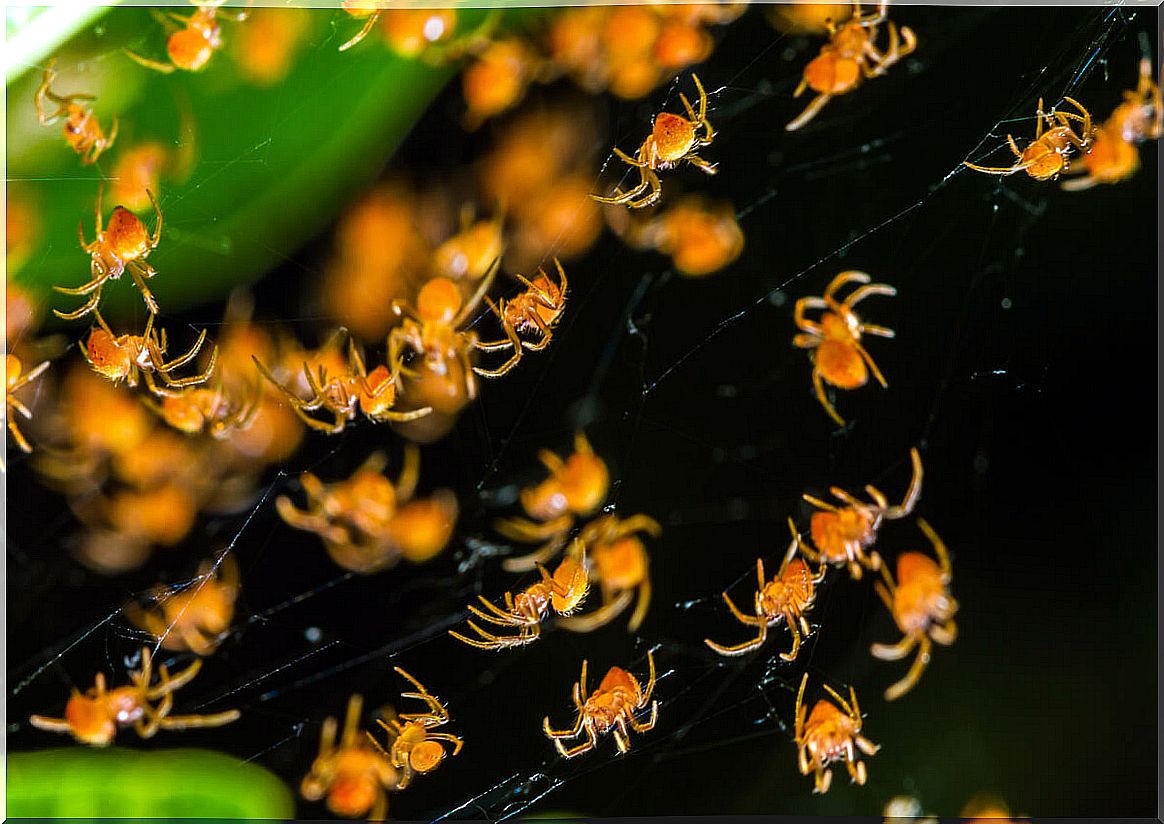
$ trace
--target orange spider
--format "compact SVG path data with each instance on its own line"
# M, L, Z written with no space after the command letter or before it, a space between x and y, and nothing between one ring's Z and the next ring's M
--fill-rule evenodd
M870 371L883 388L888 386L885 378L860 341L864 334L891 338L896 335L892 329L864 323L853 309L858 302L872 295L895 296L897 291L890 285L870 283L870 275L863 272L851 270L839 273L829 284L822 297L804 297L795 302L794 322L802 332L794 337L793 346L812 350L813 372L812 378L818 400L832 419L839 425L846 423L826 397L824 382L841 389L855 389L866 385ZM843 301L836 300L836 292L850 281L862 284ZM804 317L807 309L824 309L819 321L811 321Z
M45 69L42 82L35 93L34 101L40 123L46 126L51 125L64 118L63 132L66 142L80 157L83 164L92 164L113 145L118 133L118 120L115 115L110 133L106 136L99 123L86 103L97 99L93 94L56 95L50 88L56 76L54 58ZM45 107L46 99L57 105L57 110L47 114Z
M175 716L170 714L173 704L173 693L191 681L201 668L201 660L196 659L184 670L171 677L165 664L158 667L159 681L151 687L152 663L149 647L143 647L141 654L141 670L130 672L131 684L107 691L104 673L98 673L95 678L95 686L84 693L74 690L66 706L64 718L54 718L37 715L30 716L30 723L39 729L57 733L68 733L81 743L101 747L111 744L119 728L132 727L142 739L153 737L160 729L177 730L222 726L240 718L239 710L230 710L216 714Z
M309 501L306 510L297 509L285 495L276 499L276 507L283 520L294 528L313 532L321 537L330 556L340 567L366 575L387 568L403 557L412 563L421 563L432 558L446 546L454 528L458 509L455 496L447 490L439 490L429 499L413 499L419 476L419 450L409 443L405 448L403 468L395 484L381 473L387 462L383 452L375 452L346 480L324 485L313 473L305 473L299 478Z
M801 774L815 773L814 793L826 794L831 784L832 772L827 765L844 760L853 782L863 786L866 781L866 766L856 755L856 748L869 756L876 754L880 748L861 734L863 723L855 691L850 685L850 704L826 684L822 686L837 703L831 703L823 699L819 700L809 714L803 702L808 676L805 672L798 693L795 712L795 742L798 749L798 763Z
M575 434L574 451L564 461L550 450L541 450L537 456L550 472L550 477L536 485L523 489L520 494L522 507L532 520L514 518L498 520L495 525L498 532L509 539L527 543L544 542L539 550L524 556L504 559L502 567L509 572L527 571L552 557L563 544L577 516L590 516L602 506L609 489L609 471L604 461L595 454L584 433Z
M462 72L462 91L466 104L464 124L467 129L475 130L486 120L513 107L523 98L530 83L544 72L541 59L522 38L512 37L493 41L480 54L477 59Z
M708 146L714 140L715 131L706 116L707 96L698 77L692 73L692 78L699 93L699 109L697 114L684 94L680 93L680 99L687 113L687 118L667 112L658 113L653 122L652 131L633 158L615 147L613 152L627 164L638 169L641 183L626 192L616 187L614 195L607 197L591 195L596 201L609 204L625 204L632 208L643 208L658 202L662 192L661 182L655 171L672 168L685 161L709 175L717 173L715 166L695 154L696 150Z
M757 649L765 643L769 628L783 620L793 638L790 652L779 654L782 659L790 662L796 659L801 643L801 634L807 637L811 631L804 614L813 606L815 599L815 586L825 579L826 565L822 562L816 574L797 555L800 550L799 536L790 517L789 526L793 539L778 571L771 581L766 580L762 559L757 559L757 572L758 588L754 598L754 615L747 615L737 608L725 589L723 597L730 611L742 624L758 627L757 638L732 646L724 646L705 638L705 643L713 650L724 656L739 656Z
M137 386L139 375L143 375L152 392L158 390L152 376L156 374L166 386L178 389L203 384L211 377L217 358L217 347L212 348L208 364L200 373L186 378L173 378L170 373L190 363L199 353L208 334L204 328L195 343L188 352L170 361L165 361L167 342L164 330L159 334L154 327L155 315L149 315L142 335L115 335L95 307L94 313L99 325L92 330L81 353L95 371L115 383L125 380L130 388Z
M153 192L147 191L157 219L154 230L151 235L141 220L128 209L119 205L112 212L107 229L103 225L102 211L103 183L99 190L96 207L96 239L91 243L86 242L82 225L78 227L81 246L91 259L91 281L78 288L52 287L58 292L70 295L89 295L87 302L74 312L64 313L54 309L54 314L65 320L75 320L97 309L106 282L128 272L140 292L151 314L157 314L157 304L145 281L157 273L147 262L148 256L157 248L161 235L163 223L162 213Z
M955 642L957 631L953 617L959 606L948 591L953 571L945 545L926 521L919 518L918 524L934 546L937 563L919 552L905 552L898 557L896 584L887 567L881 567L885 583L877 582L876 589L904 636L896 645L874 644L870 650L875 657L891 661L903 659L916 645L919 653L906 676L886 690L885 697L888 702L899 698L915 686L931 657L932 641L947 646Z
M899 39L897 27L887 20L888 0L881 0L877 13L862 16L859 2L855 2L853 14L841 27L831 20L826 21L829 41L805 68L802 79L793 96L798 97L809 87L818 94L798 117L785 126L787 132L797 130L813 119L832 97L850 92L858 87L864 79L872 79L884 75L890 67L916 49L916 36L910 28L902 26ZM889 45L883 53L875 45L881 23L886 23L889 33Z
M480 23L461 37L453 39L458 23L457 11L453 9L402 9L383 10L380 17L381 27L389 47L400 56L412 59L420 58L433 65L442 65L488 46L490 36L502 16L501 8L494 8L485 13Z
M429 711L422 713L405 713L389 720L377 719L378 723L388 734L387 750L380 749L400 775L395 790L407 789L417 774L427 774L437 769L449 753L442 741L452 745L452 756L458 755L463 746L463 740L454 734L433 732L434 728L447 724L450 718L447 710L437 697L433 696L418 680L399 667L394 667L395 671L414 685L417 691L402 693L401 698L414 698L425 702ZM377 747L381 746L373 740Z
M744 235L737 220L735 207L728 201L711 203L699 195L691 195L683 198L672 207L660 215L637 225L629 220L624 226L612 213L610 223L629 245L639 248L652 248L670 256L678 273L691 277L704 277L724 268L738 258L744 248Z
M245 11L229 16L219 8L225 0L204 0L204 2L194 2L196 10L188 17L152 9L154 15L170 33L167 39L166 47L168 62L156 61L126 50L126 54L137 63L151 69L167 74L179 69L191 72L198 72L205 68L211 58L223 45L219 15L237 21L243 21L247 15Z
M553 730L547 715L543 721L543 730L564 758L572 758L597 748L599 736L611 732L620 753L626 753L630 746L630 730L641 733L652 730L657 722L658 702L650 700L656 683L656 671L652 652L648 651L649 675L645 690L632 674L616 666L609 670L594 693L587 695L587 660L583 661L581 675L573 690L573 700L578 714L573 729ZM562 739L576 739L584 733L587 740L571 748L565 746ZM649 705L651 709L649 721L636 720L635 714Z
M503 298L496 304L485 298L500 321L506 336L504 340L489 342L478 341L475 345L478 350L488 352L512 348L512 356L497 369L485 369L475 366L474 371L479 375L490 378L503 376L517 366L525 350L540 351L547 347L552 339L554 327L560 320L565 308L568 281L560 260L553 258L559 274L557 284L541 269L532 281L520 274L513 275L526 289L510 301ZM539 336L539 340L535 343L520 339L522 334Z
M50 365L50 361L44 361L26 373L22 374L23 365L16 355L9 353L5 355L6 373L6 412L8 429L19 448L26 453L32 453L32 447L18 427L14 412L18 413L26 419L31 419L32 415L31 410L15 395L19 390L40 376Z
M339 47L340 52L346 51L361 42L370 32L384 10L389 5L388 0L342 0L341 6L344 11L354 19L364 19L364 24L359 32Z
M883 520L901 519L911 513L921 493L923 470L920 454L914 447L911 454L913 474L910 484L900 505L890 506L883 493L871 484L864 488L874 503L864 503L837 486L830 489L831 494L846 505L840 508L807 494L803 495L804 500L821 510L812 515L810 529L815 551L802 543L801 552L814 563L821 559L830 564L838 566L847 565L853 579L861 579L863 567L875 572L883 566L878 552L865 552L874 543Z
M208 434L219 440L229 437L233 431L247 428L257 414L261 397L261 388L256 384L248 397L241 398L223 387L220 377L214 388L195 387L175 390L154 384L151 389L162 398L160 403L148 398L143 399L166 423L178 430L191 435Z
M261 374L286 395L296 413L308 426L328 434L338 434L362 411L367 418L375 422L413 420L432 412L430 407L404 412L394 410L397 393L397 371L381 364L368 373L363 359L354 342L348 338L348 366L339 374L329 375L325 362L318 363L316 375L309 362L304 361L302 373L311 394L310 398L304 399L282 384L256 356L252 357ZM332 416L333 422L320 421L308 414L321 409ZM326 349L337 348L334 342L347 333L341 329Z
M559 623L563 629L576 632L588 632L605 625L626 610L637 593L637 602L628 624L628 631L635 633L644 619L650 605L652 590L649 569L649 557L643 542L635 533L642 532L657 538L663 530L657 521L641 513L621 521L616 515L607 515L594 520L582 528L569 553L585 565L592 583L599 584L604 604L593 612L562 619Z
M459 233L446 240L432 253L433 269L436 275L455 281L462 280L477 281L489 274L491 267L504 251L503 219L500 213L494 219L472 222L471 209L466 209L461 216L462 227Z
M387 790L396 789L400 780L400 773L369 733L362 734L359 726L362 707L362 695L352 695L349 701L342 736L336 747L337 721L333 716L323 722L319 752L300 786L300 793L307 801L318 801L326 796L328 809L336 815L347 818L367 818L372 821L382 821L387 813Z
M506 610L501 609L482 596L478 598L486 608L486 612L473 605L467 606L470 612L484 621L498 626L518 629L518 634L501 636L486 631L472 621L466 623L481 639L473 639L454 631L448 633L455 638L478 649L497 650L524 645L536 641L540 636L540 624L548 616L551 609L560 616L568 615L580 607L589 591L589 582L584 563L573 557L565 557L552 575L541 565L536 565L541 579L515 596L507 591L505 595Z
M1105 123L1096 129L1090 151L1081 158L1086 177L1063 182L1062 189L1077 191L1090 188L1100 183L1113 184L1128 178L1138 170L1140 163L1137 145L1148 140L1158 140L1164 133L1164 105L1160 88L1152 79L1150 61L1146 57L1140 61L1140 78L1136 91L1124 91L1124 102L1117 107Z
M160 585L149 594L153 604L146 610L135 602L126 609L127 616L132 623L157 638L162 648L177 651L190 651L201 656L210 655L216 648L229 628L234 615L235 601L239 592L239 578L238 567L233 555L228 554L217 564L208 560L200 565L196 580L181 592L174 592L171 587Z
M1069 155L1073 149L1085 154L1090 151L1095 137L1090 113L1074 99L1064 96L1064 100L1076 108L1082 115L1070 112L1043 112L1043 98L1039 99L1036 117L1037 126L1035 139L1023 149L1019 149L1012 135L1007 136L1008 145L1018 160L1010 167L987 167L963 161L967 167L987 174L1008 175L1024 171L1033 179L1043 181L1056 178L1070 168ZM1081 135L1074 131L1071 120L1082 124Z

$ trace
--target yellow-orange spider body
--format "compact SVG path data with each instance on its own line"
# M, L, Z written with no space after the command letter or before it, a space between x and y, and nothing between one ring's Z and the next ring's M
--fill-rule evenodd
M53 287L58 292L70 295L88 295L87 302L74 312L66 313L54 309L54 314L66 320L77 319L95 310L100 302L103 287L109 279L115 279L128 272L140 292L151 314L157 314L157 304L145 281L157 274L147 261L148 256L157 246L160 240L163 223L162 213L152 192L147 192L155 210L156 222L152 235L134 213L122 206L117 206L112 213L107 227L103 226L102 207L103 186L99 191L96 208L96 237L92 243L86 242L83 227L79 225L78 234L82 248L90 257L91 281L77 288Z
M144 374L147 384L156 391L153 375L158 376L166 386L178 389L205 383L213 372L217 358L217 347L213 347L206 367L198 374L185 378L171 377L171 373L191 362L199 353L207 337L205 328L191 349L184 354L169 361L164 360L167 344L165 332L158 333L154 326L155 315L149 315L143 335L116 335L105 322L98 309L93 310L99 325L92 330L81 352L94 371L115 383L125 380L129 387L136 387L140 376Z
M50 365L50 361L44 361L24 374L20 358L8 352L5 356L6 372L6 405L7 427L18 447L25 453L32 453L32 447L19 428L13 413L18 413L26 419L31 419L33 412L16 396L17 392L40 376Z
M1008 145L1017 159L1014 165L1007 167L987 167L965 161L967 167L987 174L1008 175L1024 171L1033 179L1041 181L1053 179L1070 169L1070 153L1075 150L1085 154L1090 151L1094 138L1094 131L1090 114L1080 103L1069 97L1064 97L1065 101L1074 106L1081 114L1043 110L1043 101L1040 97L1036 117L1037 126L1035 139L1020 151L1012 135L1007 136ZM1081 135L1075 132L1072 121L1082 124Z
M616 147L613 152L628 165L638 169L640 176L639 184L625 192L617 188L611 197L591 196L598 202L617 205L624 204L631 208L644 208L657 202L661 196L662 186L656 171L670 169L685 161L709 175L717 173L714 165L699 157L695 152L711 143L716 133L707 118L707 95L698 77L693 74L692 78L699 93L698 113L694 109L684 94L680 93L680 99L687 113L687 117L666 112L659 113L654 119L651 133L640 147L635 157L629 156Z
M615 515L606 515L592 521L583 528L569 551L569 555L584 561L592 583L598 585L602 595L603 605L592 612L563 619L559 622L563 629L578 632L588 632L603 626L625 611L637 597L636 607L628 622L628 631L635 632L641 625L649 608L652 592L649 570L649 556L638 532L658 537L662 530L658 522L646 515L640 514L621 520Z
M132 684L107 690L103 672L96 675L95 686L84 693L75 690L67 703L63 719L32 715L29 722L39 729L57 733L68 733L81 743L101 747L111 744L119 728L132 727L141 738L150 738L163 728L177 730L220 726L237 720L241 715L236 709L215 714L176 716L170 714L173 704L173 693L193 679L201 667L201 660L196 660L184 670L172 676L164 664L158 667L158 682L152 685L152 663L149 648L143 646L141 670L129 673Z
M604 502L609 489L609 471L604 461L595 454L584 433L575 434L574 451L564 460L549 450L541 450L538 457L550 472L550 476L538 484L523 489L520 494L522 507L532 520L521 518L501 519L494 524L497 531L509 539L527 543L544 542L540 549L528 555L504 559L502 567L510 572L527 571L553 556L564 543L576 517L592 515Z
M822 794L828 791L831 784L832 772L828 764L844 761L853 782L864 786L867 777L865 764L859 758L857 750L871 757L880 749L861 734L863 723L855 691L850 686L850 702L846 701L826 684L824 688L836 703L820 699L809 714L803 702L808 676L805 672L798 693L795 712L795 742L798 749L798 766L802 775L814 774L814 792Z
M489 352L510 349L512 353L507 361L495 369L473 368L478 375L491 378L503 376L517 366L525 350L542 351L552 340L554 326L558 323L565 309L568 280L560 262L556 257L554 261L558 271L558 281L554 281L541 269L532 281L519 274L514 275L526 289L513 299L502 298L498 304L489 303L502 325L506 338L492 342L476 342L476 349ZM537 342L526 341L521 336L537 336Z
M168 29L173 29L167 38L166 49L168 62L152 60L127 50L127 55L136 62L148 68L167 74L179 69L190 72L198 72L204 69L212 57L223 45L219 15L227 16L219 8L225 0L214 0L210 2L195 2L196 10L187 17L172 13L153 10L156 18ZM246 12L238 12L232 19L240 21L246 19Z
M814 573L799 556L800 542L794 524L788 519L793 540L777 573L770 581L766 579L762 559L757 559L757 575L758 587L755 595L752 615L745 614L734 604L725 590L723 597L733 616L743 624L757 628L757 638L728 647L705 638L705 643L713 650L724 656L740 656L757 649L765 643L769 628L783 621L792 637L792 647L789 652L780 654L782 660L794 661L800 648L802 633L805 638L811 633L805 614L815 604L815 587L824 579L826 568L823 562Z
M543 719L543 730L564 758L572 758L597 748L600 735L612 734L620 753L626 753L630 747L630 730L641 733L651 730L657 722L658 702L650 700L657 680L652 651L648 651L649 678L644 689L632 674L618 667L612 667L593 694L587 694L587 661L583 661L581 675L573 690L573 700L578 714L573 728L566 730L553 730L548 716ZM563 740L576 739L584 733L587 740L568 749ZM649 705L651 709L649 720L639 721L635 715Z
M874 644L871 649L873 655L883 660L901 660L917 645L919 653L906 676L886 690L885 698L890 701L899 698L913 688L930 660L932 647L931 641L948 646L956 640L957 630L953 617L959 605L949 592L952 570L946 546L924 519L919 519L918 524L934 546L937 562L922 553L906 552L898 557L896 583L887 567L882 567L883 582L877 582L876 589L904 636L896 645Z
M589 591L589 582L584 563L573 557L565 557L551 575L542 565L536 565L541 579L516 595L506 592L504 610L480 595L479 599L485 610L469 604L468 610L482 620L500 627L517 630L517 635L498 635L487 631L472 621L466 623L479 637L475 639L454 631L448 634L469 645L484 650L498 650L532 643L540 637L540 626L551 610L561 616L566 616L579 608Z
M437 769L448 755L457 756L463 747L463 740L454 734L434 732L433 730L448 723L450 718L446 707L416 679L399 667L394 667L395 671L414 685L417 691L402 693L402 697L420 700L426 704L428 711L420 713L405 713L389 720L377 719L377 723L385 730L388 736L388 747L382 750L400 776L395 789L402 790L408 787L417 775L430 773ZM451 753L446 748L446 743L451 746Z
M810 529L814 550L802 542L800 551L812 562L822 560L834 566L847 566L853 579L861 579L863 567L875 572L882 568L882 559L876 551L869 551L876 540L882 521L904 518L911 513L921 493L923 470L920 455L916 449L911 449L912 479L901 504L892 507L882 492L872 485L866 485L865 490L872 500L865 503L842 489L832 487L830 493L845 506L838 507L806 494L802 498L820 510L812 515Z
M413 563L421 563L432 558L446 546L454 528L458 510L456 497L448 490L439 490L429 499L414 499L419 473L419 450L409 443L404 450L404 463L399 479L394 483L382 474L387 459L382 452L373 453L349 479L325 485L312 473L304 473L300 479L308 500L306 509L297 509L285 495L276 499L276 508L285 522L295 528L313 532L321 537L330 556L340 567L366 575L386 568L403 558Z
M43 79L34 96L34 100L40 124L48 126L64 119L63 133L67 143L80 157L83 164L92 164L113 145L118 133L118 121L115 116L110 132L107 136L87 104L96 97L88 94L57 95L50 89L55 78L55 59L50 61L44 72ZM46 99L58 107L54 112L48 112L45 107Z
M329 716L322 725L320 749L309 771L300 784L300 793L307 801L317 801L326 797L327 808L336 815L347 818L367 818L372 821L383 821L388 809L387 791L396 789L401 779L400 771L392 764L388 756L368 732L362 734L359 726L362 707L362 697L354 694L349 701L342 735L336 747L337 720Z
M863 272L851 270L839 273L830 283L822 297L804 297L795 302L794 322L802 332L794 337L793 343L796 347L812 350L813 382L817 397L823 408L836 423L844 426L844 420L828 400L824 384L847 390L866 385L870 371L883 388L888 386L885 378L860 341L864 334L894 338L894 331L884 327L864 323L853 309L854 305L872 295L894 296L897 292L891 285L870 283L871 277ZM852 282L862 284L841 302L835 295L841 287ZM819 321L810 320L805 316L808 309L823 309Z
M488 275L493 264L502 254L505 247L502 218L500 214L493 219L471 223L470 212L466 211L462 218L463 225L460 232L444 241L432 254L433 270L436 275L456 281L466 281L473 283Z
M197 580L182 592L172 593L168 587L158 585L151 594L153 605L146 610L136 603L125 610L131 622L159 640L162 648L177 651L190 651L201 656L207 656L214 651L229 628L234 614L235 602L239 592L239 579L238 566L233 555L227 554L217 565L208 561L199 566Z
M198 386L181 389L173 389L154 383L150 387L154 394L161 396L160 402L147 398L146 403L170 426L189 435L208 434L217 439L225 439L234 432L248 427L258 411L261 397L261 389L257 384L247 397L241 397L235 392L226 390L219 379L213 388Z
M839 26L831 20L825 22L830 39L818 56L808 63L794 95L798 97L809 87L818 94L804 111L784 128L788 131L797 130L812 120L832 97L853 91L864 80L882 76L893 65L916 49L916 35L907 27L902 27L899 34L895 25L887 20L887 0L882 0L876 13L862 16L859 2L854 4L853 14L846 22ZM889 34L889 44L884 52L877 49L875 44L881 23L886 23Z

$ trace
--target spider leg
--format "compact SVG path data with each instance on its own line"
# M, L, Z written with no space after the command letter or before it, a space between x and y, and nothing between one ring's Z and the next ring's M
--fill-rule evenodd
M818 95L806 108L799 116L785 126L785 131L794 131L799 129L812 120L827 103L831 99L832 95L822 93ZM806 82L802 81L802 87L807 86ZM802 89L798 87L797 96Z
M753 618L747 622L758 626L758 632L756 638L736 645L722 645L705 638L705 644L713 650L722 655L731 657L743 655L757 649L765 643L767 635L768 623Z
M131 261L126 268L138 289L141 293L144 301L151 314L157 314L158 310L158 306L155 299L145 281L145 277L152 277L155 271L150 268L146 267L143 274L142 265L137 261Z
M685 157L685 160L708 175L713 175L717 173L717 169L715 165L693 154L690 154Z
M585 729L587 736L587 740L581 744L568 749L563 745L559 739L554 739L555 746L561 755L565 758L569 759L582 754L596 748L598 743L596 732L593 727L589 725L585 725Z
M758 615L749 615L741 611L733 602L725 591L723 595L724 600L733 616L743 624L751 626L759 626L765 623Z
M621 592L611 601L594 611L583 615L564 617L560 617L557 622L562 628L572 632L590 632L607 624L628 608L634 596L634 590L627 589Z
M813 375L813 383L818 400L830 417L840 426L844 426L845 422L827 398L823 381L823 377L819 369L814 366Z
M644 732L652 730L657 722L658 702L652 702L650 719L645 722L641 722L635 719L633 715L629 716L629 722L631 727L638 732ZM644 702L649 699L649 695L644 697Z
M555 730L551 728L548 716L545 717L543 723L543 729L546 735L551 739L568 738L576 738L581 732L585 719L585 715L579 711L574 727L569 730Z
M794 661L798 654L801 643L801 636L796 624L795 615L787 610L784 612L785 621L792 638L792 647L789 652L780 654L781 659L789 662ZM802 622L804 617L801 617ZM807 629L805 633L807 636Z
M152 701L170 694L188 684L198 673L202 665L201 660L195 659L188 667L176 675L170 676L164 666L158 669L161 677L158 684L147 692L147 698Z
M521 359L523 352L521 342L511 322L503 318L502 325L508 340L506 344L513 347L513 353L509 359L498 368L490 370L476 366L472 367L474 372L482 377L493 378L504 376L517 366ZM477 348L481 348L479 343Z
M351 48L356 45L364 39L372 29L380 15L380 11L378 9L368 16L366 21L358 33L339 47L338 51L343 52Z
M237 710L228 710L221 713L177 716L167 716L159 719L159 725L161 729L172 730L177 730L216 727L230 723L241 717L241 713Z
M861 301L873 295L896 296L897 290L893 287L886 284L867 284L856 289L842 302L847 306L851 308Z
M649 575L645 575L638 586L638 597L635 610L632 614L627 627L629 632L636 632L644 620L650 604L652 595L652 586Z
M908 633L897 644L872 644L871 649L873 656L886 661L893 661L900 660L906 657L919 642L919 633Z
M957 637L957 628L956 624L953 620L949 620L943 624L935 624L930 627L929 634L935 642L945 646L949 646L953 644Z
M524 340L523 339L522 344L528 351L540 351L546 348L550 343L552 339L552 328L546 324L535 310L528 310L525 315L526 319L539 329L542 338L536 343ZM560 307L549 307L555 309Z
M145 67L159 72L165 74L172 74L177 68L171 63L167 63L147 58L128 49L124 49L125 54L130 58L139 64Z
M891 686L885 692L885 700L892 701L897 699L912 689L920 678L930 660L932 647L929 637L923 634L919 639L919 650L914 662L904 678Z

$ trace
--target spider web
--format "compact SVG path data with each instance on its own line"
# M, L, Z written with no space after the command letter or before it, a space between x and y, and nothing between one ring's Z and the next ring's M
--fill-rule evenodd
M1118 290L1138 295L1151 283L1147 269L1077 271L1100 258L1081 231L1123 246L1133 268L1151 259L1145 227L1157 211L1149 193L1157 170L1146 148L1139 177L1110 191L1071 195L1024 177L988 178L965 168L962 161L1007 164L1006 135L1023 141L1035 133L1035 101L1078 97L1101 119L1132 86L1150 14L1123 7L1045 10L893 6L891 18L918 31L919 50L884 77L832 102L800 133L782 131L804 102L791 92L821 39L775 33L756 11L723 30L714 56L698 68L718 135L705 154L720 165L714 179L684 170L664 176L664 187L732 198L748 244L739 262L705 281L683 280L657 254L630 254L610 235L570 270L574 293L550 350L524 359L516 377L488 385L451 437L424 450L422 483L457 489L463 512L445 560L368 577L336 572L310 536L291 535L274 512L274 497L297 494L300 471L345 478L371 449L393 442L382 430L361 424L332 439L315 438L270 479L249 511L201 524L202 555L236 553L244 575L233 633L178 700L183 713L239 707L244 720L221 730L189 733L171 745L208 746L262 764L295 788L315 754L319 724L359 691L370 709L399 702L401 665L447 703L466 750L390 802L395 818L501 820L559 810L595 815L715 812L877 813L891 795L914 791L947 816L986 782L1035 814L1113 813L1047 770L1006 775L1024 745L984 721L989 741L953 733L993 682L965 689L948 673L994 662L973 639L1004 628L1019 648L1035 625L1060 643L1061 599L1036 589L1045 545L1005 559L995 534L972 520L1012 487L1023 465L1004 449L1005 414L1041 421L1070 362L1053 344L1089 328L1063 290L1106 304ZM747 604L758 554L772 572L787 545L789 514L804 530L809 510L800 493L874 483L895 498L908 482L908 447L917 444L928 464L921 510L953 548L965 639L938 653L916 694L889 706L878 693L902 672L868 657L868 644L897 637L871 589L832 572L809 616L813 631L792 665L778 659L788 640L779 628L760 651L742 659L721 659L703 645L703 637L734 644L748 633L725 613L721 591ZM650 543L655 601L639 636L618 623L586 636L546 628L541 641L518 652L488 653L462 648L446 634L469 617L464 605L529 583L501 572L493 556L504 550L488 524L513 506L519 486L536 477L536 449L564 450L581 427L613 469L607 512L651 514L664 525L663 537ZM21 627L41 597L52 641L36 648L11 637L7 693L10 748L44 745L24 719L59 705L71 687L86 688L94 671L123 674L142 638L122 618L123 604L155 582L156 567L114 582L69 569L58 548L75 527L59 501L29 487L32 475L18 460L8 492L21 513L8 523L9 574L32 586L9 594ZM899 297L869 302L867 316L899 331L872 352L891 382L834 398L849 426L833 428L813 398L806 355L791 347L791 305L849 267L896 285ZM806 670L813 686L855 684L866 715L866 734L885 749L869 761L870 787L854 788L839 780L823 800L797 772L790 724L796 689ZM559 727L573 720L569 695L583 657L590 661L591 686L614 664L644 677L648 649L658 665L659 724L619 757L611 740L577 760L560 759L540 731L543 715ZM611 103L598 191L623 173L612 146L631 151L654 110L676 110L680 91L692 96L687 72L640 103ZM1124 486L1097 473L1079 482L1112 513ZM1044 534L1060 516L1033 505L1012 538ZM922 538L910 523L885 527L883 547L920 548ZM1099 570L1092 589L1118 598L1135 587L1113 570ZM1129 814L1144 814L1153 781L1146 777L1119 800ZM310 247L288 265L305 283L319 274L319 250ZM1132 516L1115 531L1135 543L1134 558L1152 558ZM1087 636L1086 647L1108 662L1131 647ZM930 765L935 748L963 771L956 787ZM660 780L699 791L659 798ZM991 569L1006 560L1017 579L1012 588ZM308 326L317 318L292 306L284 317ZM425 153L405 146L398 166ZM300 804L300 815L323 815L323 807ZM1095 396L1118 385L1092 379ZM204 583L196 577L174 583L175 591ZM1036 605L1012 606L1020 592Z

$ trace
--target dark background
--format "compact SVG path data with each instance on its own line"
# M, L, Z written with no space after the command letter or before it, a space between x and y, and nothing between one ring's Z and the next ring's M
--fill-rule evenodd
M724 31L715 55L697 71L712 96L710 117L721 133L703 155L720 164L717 177L672 172L663 185L730 198L740 210L748 247L731 268L702 282L672 277L662 256L629 252L610 235L569 271L574 294L554 346L485 390L448 439L423 451L423 484L456 488L464 511L452 551L425 568L400 568L366 579L342 578L315 540L281 525L268 498L241 535L242 518L211 520L182 550L158 553L145 569L110 581L82 571L66 552L77 524L15 456L8 479L9 749L19 751L64 743L23 723L29 712L59 713L73 679L84 688L98 668L117 673L136 643L120 617L90 630L134 593L186 574L234 537L244 579L238 631L179 696L178 712L239 706L244 720L221 730L118 742L128 747L205 746L256 760L296 786L315 754L319 722L362 691L370 708L391 702L405 686L390 669L401 664L448 702L465 752L391 801L395 818L434 817L495 786L463 815L499 817L562 779L566 782L530 811L593 815L732 813L876 814L893 794L916 793L929 811L952 816L979 790L999 792L1017 812L1039 816L1154 816L1156 796L1156 395L1157 147L1142 149L1143 169L1129 182L1074 194L1020 175L1001 179L958 168L962 160L1007 164L1006 132L1030 139L1036 99L1072 94L1103 119L1135 83L1142 31L1159 47L1152 11L895 7L892 18L917 30L920 50L888 75L830 103L807 128L788 136L782 126L802 109L790 94L820 39L778 35L755 9ZM478 590L492 597L520 584L489 559L470 564L467 539L486 539L513 486L535 479L538 448L566 451L579 424L612 467L617 512L653 514L666 530L651 546L655 601L638 638L620 621L590 636L551 631L538 644L507 654L473 651L443 634ZM757 552L773 568L787 544L787 515L806 528L810 509L799 495L874 483L896 498L907 484L909 446L920 447L927 472L919 510L952 548L960 639L937 651L918 688L890 705L880 695L909 665L873 660L867 647L899 636L869 584L833 571L810 618L819 628L791 666L774 658L788 641L781 631L758 654L734 662L711 655L701 640L745 637L718 597L726 585L746 604ZM900 292L865 304L865 318L898 330L895 341L872 340L869 349L890 381L836 397L851 427L837 432L813 397L807 355L792 347L791 304L847 268L865 269ZM594 682L615 663L644 674L647 645L658 645L660 724L617 760L612 740L573 762L560 762L539 730L542 715L570 722L569 693L585 656ZM863 788L849 786L842 767L823 799L797 771L790 726L797 682L807 666L813 685L856 686L870 739L882 745ZM464 161L489 140L489 129L467 138L455 127L460 89L450 87L392 164L422 174ZM388 444L398 466L399 440L386 429L361 424L335 440L314 436L284 469L344 477L374 446ZM320 239L257 290L260 315L298 319L312 314L288 279L310 286L328 248ZM633 148L654 111L675 97L664 89L640 103L603 103L609 144ZM877 545L885 557L928 546L912 520L887 524ZM85 637L18 694L12 687L81 634ZM194 323L218 320L220 305L190 314ZM295 492L297 483L280 476L271 489ZM277 605L333 582L296 606ZM300 805L300 815L325 815L323 806ZM569 94L559 85L533 95Z

